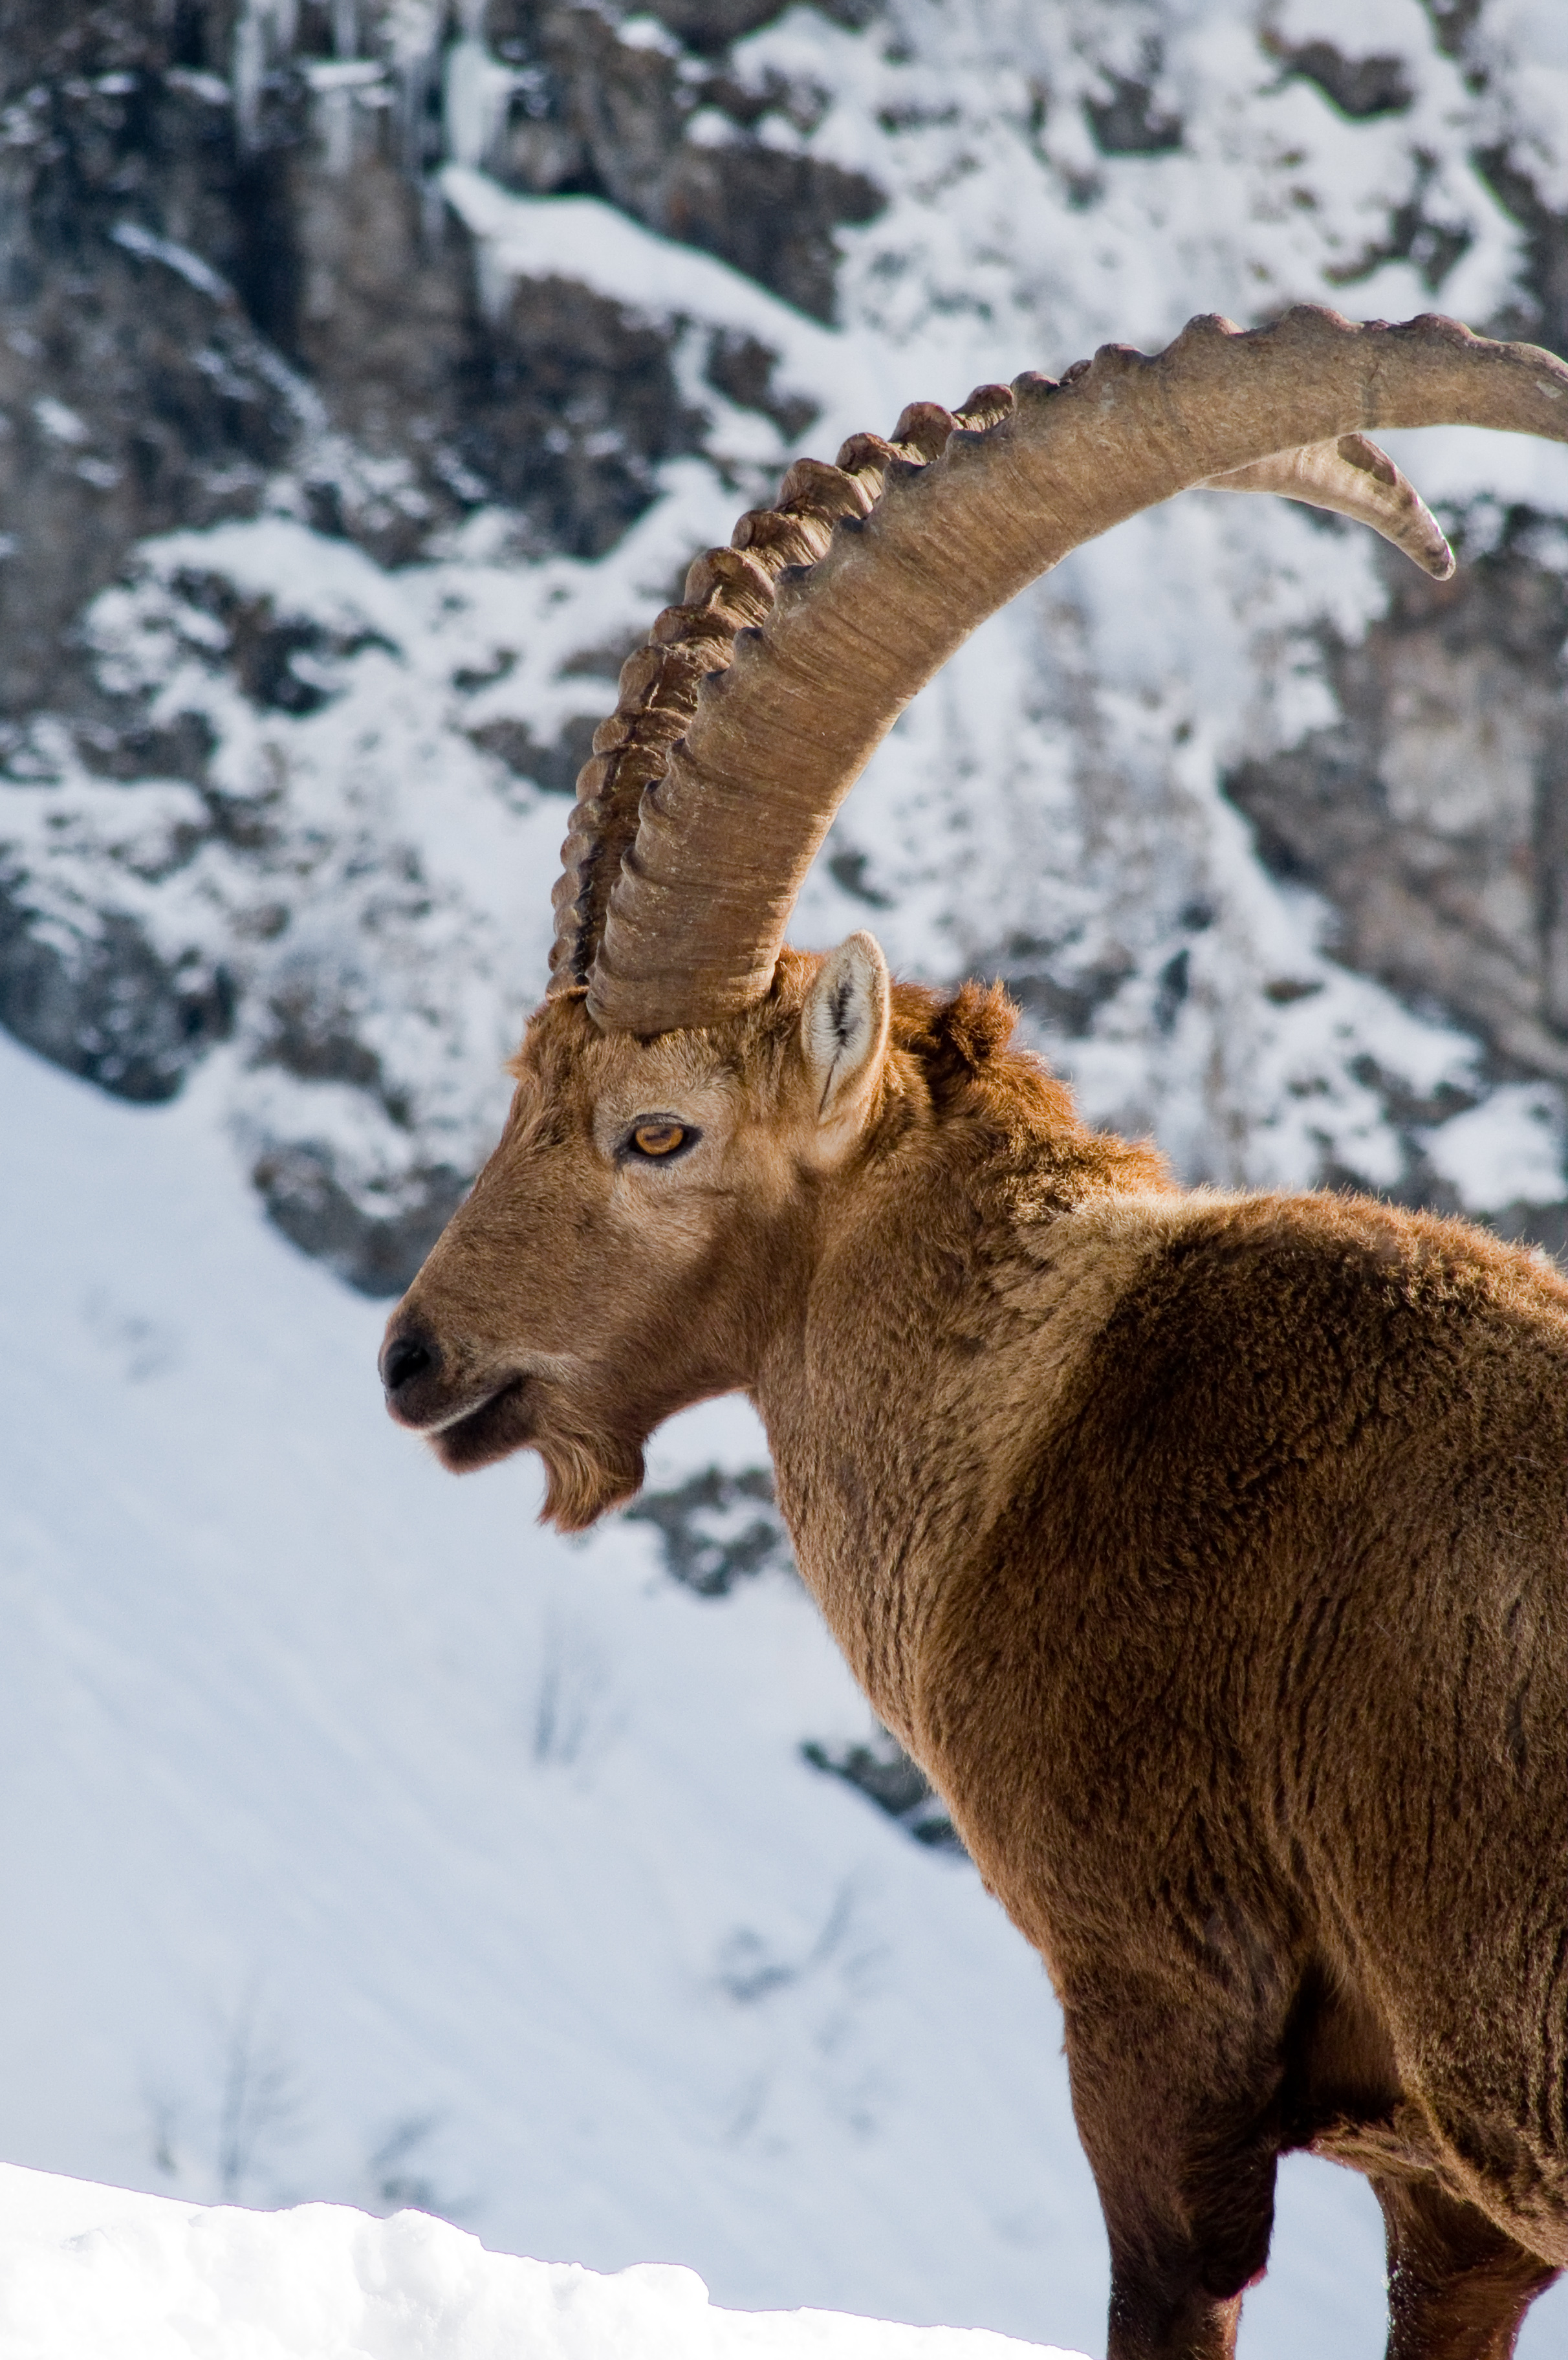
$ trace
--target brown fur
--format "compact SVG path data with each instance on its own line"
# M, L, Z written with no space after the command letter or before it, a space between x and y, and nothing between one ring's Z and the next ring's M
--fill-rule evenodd
M550 1471L547 1515L573 1529L631 1492L654 1425L683 1403L741 1388L763 1414L800 1568L870 1699L941 1787L985 1879L1047 1962L1063 2005L1076 2114L1105 2206L1113 2257L1111 2360L1217 2360L1232 2351L1242 2291L1267 2260L1276 2157L1306 2146L1367 2171L1386 2212L1395 2360L1502 2360L1530 2300L1568 2259L1568 1285L1551 1265L1469 1228L1357 1198L1180 1193L1152 1152L1092 1133L1043 1067L1008 1044L1013 1013L1000 992L894 990L889 1037L846 1117L824 1131L800 1040L817 962L786 953L768 999L722 1026L642 1042L597 1032L576 999L549 1002L528 1029L506 1137L391 1323L388 1349L429 1358L393 1404L457 1468L532 1444ZM701 1126L702 1143L670 1171L616 1162L626 1123L649 1110Z

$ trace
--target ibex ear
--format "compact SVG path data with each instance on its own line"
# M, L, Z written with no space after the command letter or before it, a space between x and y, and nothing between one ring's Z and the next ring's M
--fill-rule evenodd
M890 986L887 966L878 944L866 933L853 934L826 958L806 1001L800 1024L804 1059L814 1093L819 1124L825 1128L853 1124L861 1114L881 1071L888 1037Z

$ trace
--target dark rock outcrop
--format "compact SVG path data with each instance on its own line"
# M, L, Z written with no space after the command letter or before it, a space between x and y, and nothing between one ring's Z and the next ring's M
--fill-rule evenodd
M1348 57L1333 43L1322 38L1293 46L1273 39L1265 46L1282 61L1290 73L1314 83L1341 113L1356 122L1403 112L1410 105L1413 94L1406 61L1396 54L1374 53L1356 58Z
M517 86L498 114L482 158L498 180L536 193L577 191L603 195L652 228L717 256L815 317L833 317L836 227L874 219L884 200L873 181L823 159L773 146L761 134L768 116L787 122L821 101L780 85L757 92L739 83L720 62L724 44L780 13L752 0L672 0L657 14L676 36L667 47L624 41L603 12L588 5L536 6L531 0L493 0L487 25L495 53L517 68ZM695 57L713 61L711 71L693 71ZM704 137L691 136L701 115Z
M1105 156L1150 156L1170 152L1181 145L1182 126L1179 116L1160 104L1154 91L1159 61L1151 58L1146 79L1108 71L1109 93L1104 99L1086 99L1084 110L1096 146Z
M667 1491L645 1491L625 1513L627 1520L650 1524L659 1535L666 1569L675 1579L704 1598L727 1596L737 1582L768 1569L794 1571L794 1561L789 1535L775 1503L772 1472L766 1465L733 1471L713 1466Z
M191 1066L231 1032L234 1017L234 987L224 969L195 956L169 960L160 956L141 930L115 912L106 913L93 932L61 940L60 927L34 928L25 899L6 900L5 867L0 866L0 1006L6 1027L17 1039L66 1069L133 1103L158 1103L176 1095Z
M346 1189L337 1173L333 1150L327 1142L308 1140L278 1143L256 1159L250 1175L272 1221L302 1251L323 1262L356 1291L379 1298L402 1292L467 1192L471 1176L441 1165L419 1167L400 1176L397 1191L385 1205L365 1204L364 1188Z
M580 287L557 280L518 286L498 314L478 300L471 243L428 179L441 154L441 54L412 64L378 46L381 8L363 9L364 60L333 57L332 11L304 6L290 56L259 60L249 101L237 84L245 29L226 0L189 0L179 8L12 9L0 71L0 295L8 328L0 346L0 486L8 545L0 572L0 713L61 702L61 645L83 604L147 534L252 513L267 475L289 461L303 475L318 524L347 532L389 563L415 553L434 529L487 497L521 508L544 547L602 552L647 502L651 467L701 440L671 382L667 336ZM496 57L517 64L486 160L522 189L599 193L665 234L722 256L820 317L831 312L835 225L871 217L882 200L872 183L758 137L767 98L717 146L686 139L691 117L735 87L713 62L733 33L775 11L694 3L675 12L698 51L625 41L601 9L494 0L489 28ZM769 407L768 359L715 350L716 380L731 399ZM331 436L372 464L356 472Z
M942 1802L919 1766L888 1732L882 1731L873 1742L834 1745L809 1740L800 1748L802 1758L814 1768L841 1779L876 1806L918 1843L929 1849L963 1854L965 1848Z

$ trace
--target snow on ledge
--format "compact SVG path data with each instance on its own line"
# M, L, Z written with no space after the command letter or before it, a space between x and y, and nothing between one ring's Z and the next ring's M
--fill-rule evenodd
M1552 1086L1535 1082L1503 1085L1475 1108L1416 1134L1437 1173L1455 1188L1468 1212L1496 1211L1515 1203L1542 1206L1560 1201L1563 1190L1564 1150L1560 1094Z
M686 2268L644 2264L612 2276L487 2252L476 2238L441 2220L411 2212L379 2220L346 2207L310 2203L279 2213L192 2205L0 2165L0 2350L11 2360L1079 2360L982 2330L898 2326L821 2311L747 2314L713 2309L702 2278Z
M829 378L855 362L852 344L840 332L821 326L721 259L648 229L612 205L588 195L524 196L509 191L474 167L450 162L439 174L442 193L474 236L489 248L493 264L505 278L571 279L646 317L688 316L755 334L799 367Z
M577 282L645 320L684 321L752 336L779 358L779 393L805 396L819 406L818 432L829 440L842 438L888 406L889 387L905 383L909 364L894 361L883 384L874 340L851 337L816 322L714 257L649 230L606 202L586 195L528 196L514 194L473 167L449 162L438 176L445 200L476 241L481 296L494 310L505 305L514 280L560 279Z

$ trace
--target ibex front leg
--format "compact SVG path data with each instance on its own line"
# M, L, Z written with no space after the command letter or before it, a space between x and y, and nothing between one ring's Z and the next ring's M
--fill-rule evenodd
M1106 2360L1234 2360L1244 2292L1265 2270L1271 2226L1275 2155L1271 2149L1234 2158L1232 2184L1225 2196L1211 2191L1183 2207L1180 2190L1170 2186L1117 2204L1114 2217L1103 2186L1113 2266Z
M1202 2027L1160 2019L1138 2022L1117 2009L1088 2025L1069 2010L1067 2042L1077 2121L1096 2180L1110 2243L1112 2271L1107 2360L1233 2360L1243 2292L1265 2269L1270 2239L1278 2145L1269 2072L1257 2088L1237 2089L1235 2064Z

